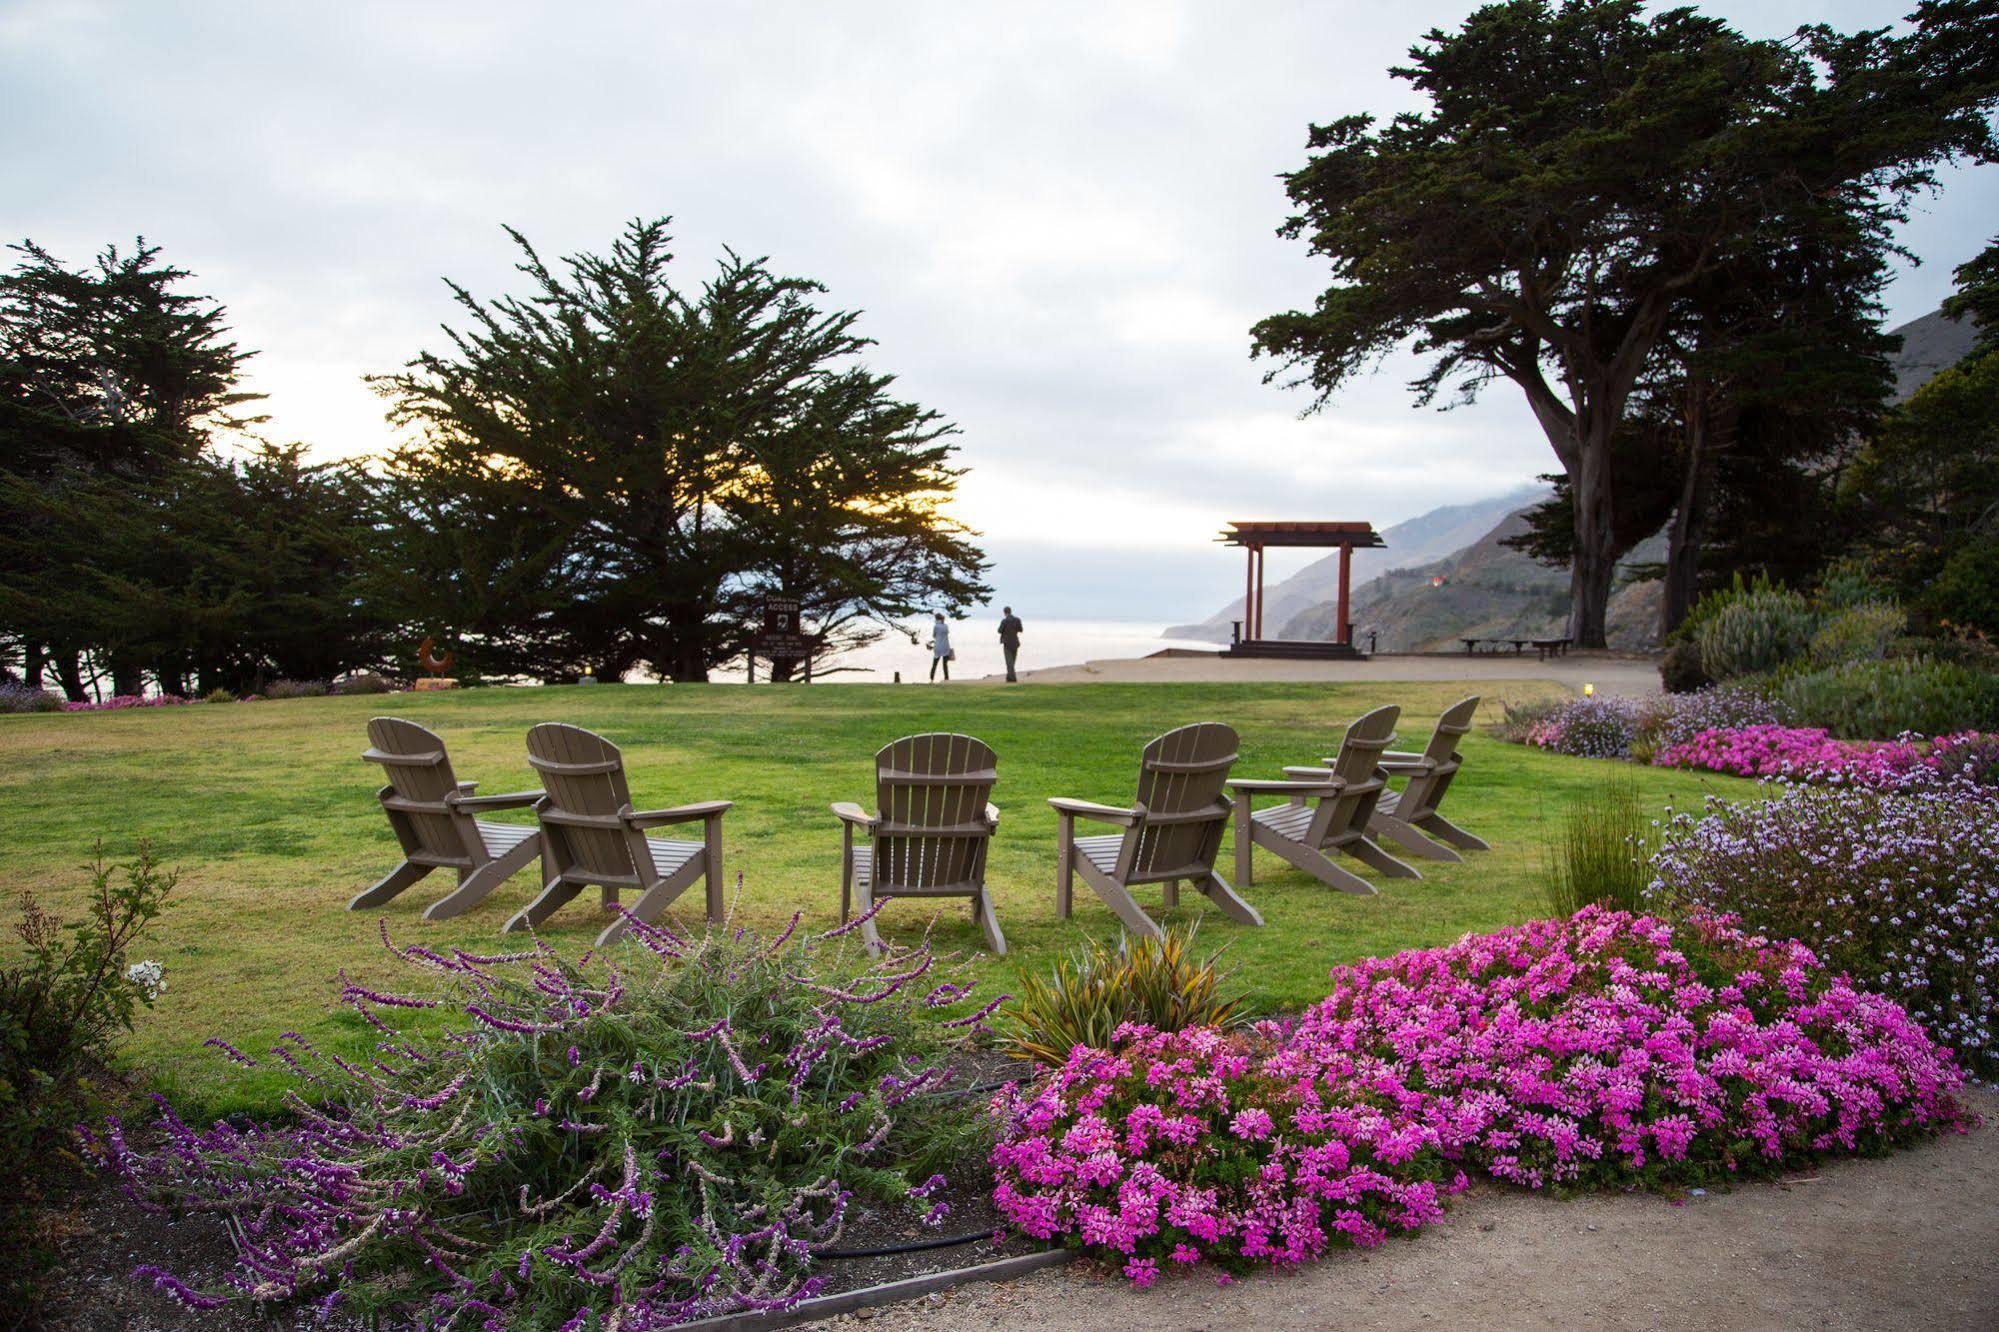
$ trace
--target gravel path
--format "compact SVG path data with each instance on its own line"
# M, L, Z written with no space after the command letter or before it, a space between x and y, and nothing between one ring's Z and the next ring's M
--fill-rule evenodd
M1531 655L1492 654L1382 655L1363 661L1322 661L1223 657L1213 653L1183 651L1174 654L1125 659L1107 659L1019 672L1022 682L1031 684L1209 682L1271 683L1405 681L1553 681L1579 691L1585 682L1594 683L1601 692L1633 697L1655 695L1660 689L1656 658L1604 653L1577 653L1541 662ZM970 682L990 684L1001 677L989 676Z
M1820 1173L1673 1202L1653 1195L1586 1196L1565 1201L1486 1187L1461 1200L1437 1230L1364 1255L1342 1254L1288 1276L1258 1276L1218 1290L1210 1278L1184 1277L1140 1293L1118 1278L1080 1264L1002 1285L963 1287L946 1296L819 1324L844 1329L864 1321L881 1332L1125 1332L1277 1332L1298 1329L1546 1328L1743 1329L1999 1329L1999 1095L1981 1090L1968 1096L1984 1125L1893 1156L1828 1164Z

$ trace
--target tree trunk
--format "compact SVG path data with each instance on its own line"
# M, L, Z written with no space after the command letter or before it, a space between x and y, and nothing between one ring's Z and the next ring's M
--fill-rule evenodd
M1661 641L1683 622L1691 608L1697 591L1701 550L1704 543L1710 485L1714 423L1711 417L1708 389L1704 379L1697 376L1689 380L1687 411L1687 461L1681 494L1669 530L1660 630Z
M55 671L61 687L69 702L89 702L82 672L80 655L77 651L59 649L54 654Z
M1572 569L1569 636L1581 649L1607 647L1607 604L1616 565L1613 497L1608 427L1594 425L1592 435L1578 441L1579 466L1571 476L1575 539Z
M41 689L46 661L46 651L44 645L31 641L23 644L23 676L26 687L32 690Z
M121 656L112 657L110 665L113 694L121 696L137 695L143 692L143 674L139 664Z

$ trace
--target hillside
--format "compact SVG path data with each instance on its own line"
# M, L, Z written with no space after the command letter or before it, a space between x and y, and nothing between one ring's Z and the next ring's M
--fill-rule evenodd
M1547 568L1501 542L1526 530L1524 516L1516 509L1470 545L1442 559L1414 568L1398 569L1373 580L1357 591L1350 614L1360 640L1373 631L1379 652L1460 651L1464 637L1556 637L1566 630L1569 576L1565 570ZM1610 605L1610 642L1615 649L1644 650L1656 646L1657 582L1619 588ZM1284 638L1331 638L1336 607L1330 601L1302 612L1283 625ZM1658 561L1663 551L1663 540L1654 537L1631 554L1634 562Z
M1493 498L1435 509L1383 530L1384 548L1355 551L1352 562L1352 585L1356 589L1389 570L1433 563L1476 542L1507 514L1539 500L1546 491L1535 485ZM1333 552L1266 589L1264 619L1268 631L1338 596L1338 556ZM1232 621L1242 618L1243 601L1239 597L1201 623L1169 627L1163 636L1227 642Z

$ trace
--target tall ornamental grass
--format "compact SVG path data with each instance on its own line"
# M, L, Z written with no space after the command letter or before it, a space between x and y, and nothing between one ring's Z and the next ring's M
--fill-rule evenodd
M1553 914L1567 917L1592 904L1627 911L1639 909L1651 874L1648 862L1654 844L1654 827L1634 782L1611 778L1570 803L1546 849L1546 888Z
M1801 940L1831 967L1900 1002L1967 1066L1988 1078L1999 1076L1999 791L1961 779L1901 791L1795 786L1766 801L1733 803L1711 798L1700 813L1682 813L1669 822L1651 888L1664 906L1735 912L1753 929Z
M722 1312L783 1310L818 1290L813 1251L837 1241L855 1197L909 1204L934 1224L943 1210L927 1200L957 1161L978 1159L986 1123L943 1089L953 1051L981 1032L986 1014L939 958L920 948L857 963L844 942L852 925L812 939L720 931L691 939L631 920L633 946L571 963L544 944L501 956L383 944L428 986L415 993L387 993L347 983L343 998L382 1038L372 1057L351 1061L289 1033L266 1055L296 1077L288 1124L187 1126L162 1102L163 1144L147 1148L113 1119L88 1144L147 1207L210 1216L227 1226L238 1262L222 1284L197 1289L170 1272L139 1272L193 1307L299 1302L428 1327L656 1328ZM211 1043L242 1064L261 1062L219 1040Z

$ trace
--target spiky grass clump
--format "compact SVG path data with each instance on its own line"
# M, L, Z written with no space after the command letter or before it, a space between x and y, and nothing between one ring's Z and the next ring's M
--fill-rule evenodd
M1552 914L1568 918L1590 904L1627 912L1638 911L1651 876L1650 861L1659 837L1633 782L1611 778L1567 806L1559 829L1547 846L1546 890Z
M1094 940L1073 950L1044 975L1024 975L1018 998L1008 1011L1003 1035L1018 1053L1049 1067L1062 1066L1076 1047L1108 1049L1119 1026L1139 1022L1156 1031L1173 1032L1195 1026L1227 1028L1236 1024L1244 996L1223 994L1229 975L1216 969L1215 958L1201 960L1195 949L1197 929L1191 924L1168 928L1163 939L1144 938L1112 948Z
M343 998L383 1036L365 1067L288 1035L270 1053L307 1086L288 1094L292 1125L192 1129L162 1104L165 1146L136 1151L115 1119L89 1143L147 1206L222 1216L235 1240L239 1262L223 1287L197 1291L164 1271L140 1272L195 1307L310 1300L434 1326L663 1327L717 1312L784 1309L816 1291L812 1254L838 1237L851 1197L914 1200L934 1224L942 1209L922 1202L950 1166L982 1150L982 1121L941 1091L952 1051L980 1033L987 1013L928 948L896 951L871 962L851 957L845 929L805 939L793 923L774 941L722 929L694 939L632 920L633 947L567 962L546 945L496 957L383 943L434 981L433 994L389 994L348 983ZM239 1063L258 1062L217 1041Z

